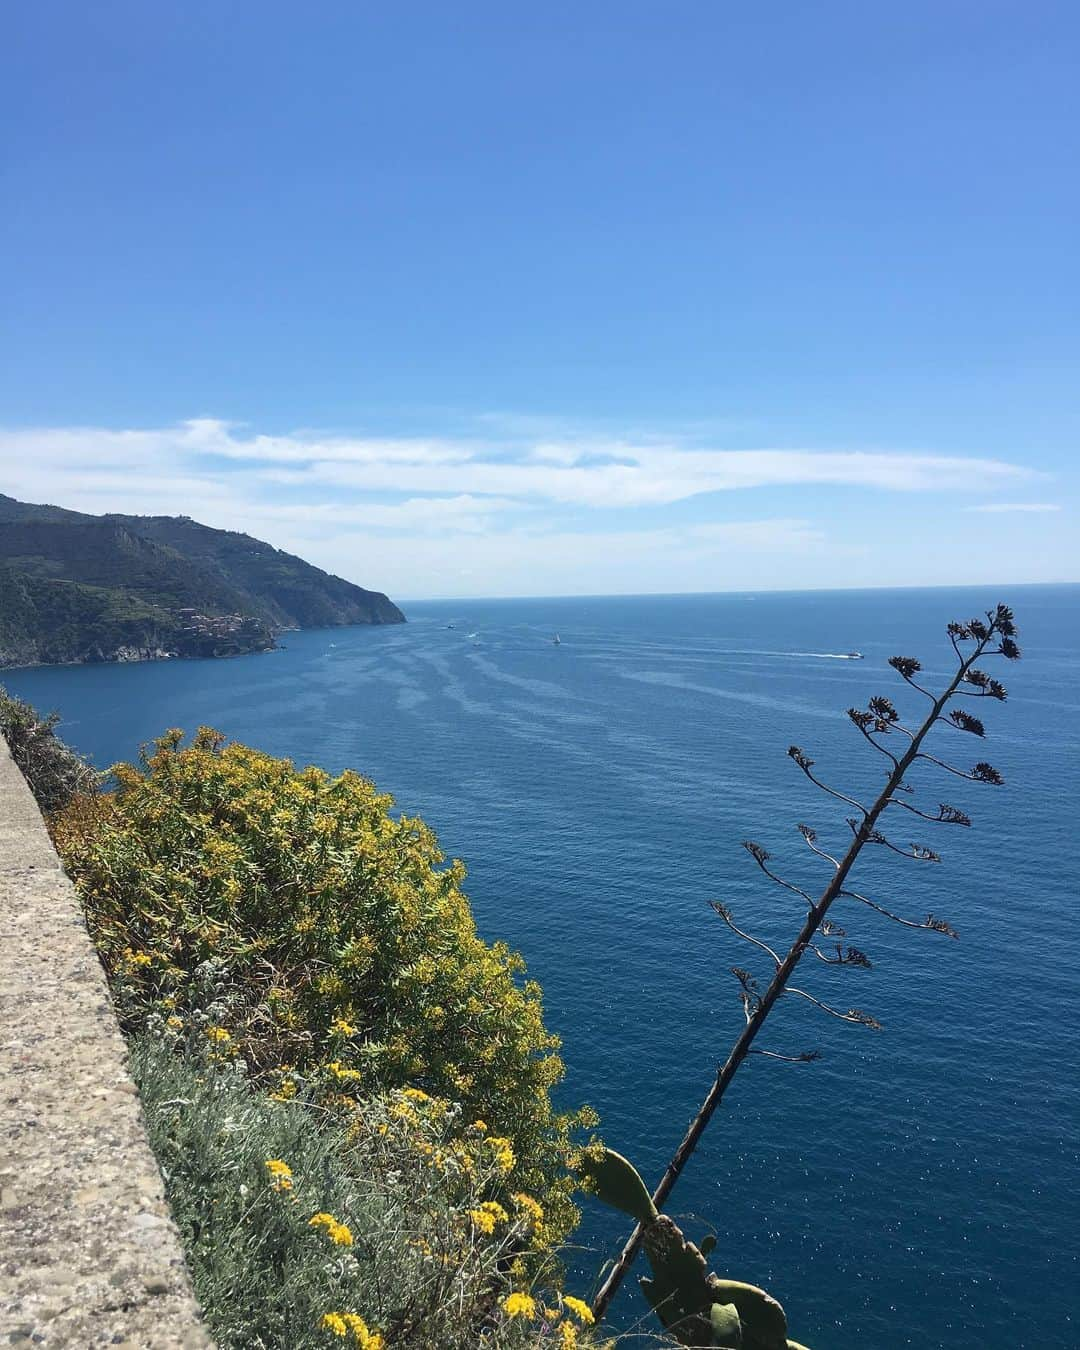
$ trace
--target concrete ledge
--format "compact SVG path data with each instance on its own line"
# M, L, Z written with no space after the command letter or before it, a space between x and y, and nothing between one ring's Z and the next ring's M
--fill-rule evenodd
M62 871L34 800L0 737L0 1345L83 1348L109 1346L138 1350L198 1350L212 1346L200 1319L133 1083L127 1071L125 1046L110 1002L104 975L86 929L75 892Z

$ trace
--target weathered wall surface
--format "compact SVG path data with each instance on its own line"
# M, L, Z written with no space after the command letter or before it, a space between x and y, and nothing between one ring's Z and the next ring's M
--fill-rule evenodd
M106 1346L138 1350L194 1350L211 1344L202 1326L146 1133L138 1097L125 1067L125 1050L102 971L84 924L76 896L61 867L32 796L0 734L0 1345L84 1348Z

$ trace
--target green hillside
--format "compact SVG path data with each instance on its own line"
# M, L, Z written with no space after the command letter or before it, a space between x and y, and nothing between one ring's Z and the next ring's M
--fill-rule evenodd
M112 516L142 537L173 549L199 564L258 601L269 619L283 626L318 627L346 624L403 622L403 615L384 594L365 590L249 535L207 527L187 517L156 517Z
M275 633L283 628L402 622L405 616L383 594L362 589L247 535L208 528L186 517L97 516L20 502L0 494L0 665L138 659L169 656L220 656L272 648Z

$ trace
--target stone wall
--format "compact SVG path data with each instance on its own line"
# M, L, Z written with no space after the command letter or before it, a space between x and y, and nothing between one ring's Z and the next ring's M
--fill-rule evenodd
M141 1350L194 1350L212 1345L202 1326L134 1086L125 1067L125 1045L110 1002L104 975L84 924L79 903L53 849L35 801L0 735L0 1345Z

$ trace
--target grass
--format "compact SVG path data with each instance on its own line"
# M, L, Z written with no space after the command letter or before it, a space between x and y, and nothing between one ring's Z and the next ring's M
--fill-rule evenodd
M533 1217L528 1210L487 1201L490 1178L477 1167L462 1167L451 1151L462 1130L451 1108L400 1091L364 1104L360 1120L349 1128L298 1099L278 1102L249 1086L240 1063L224 1055L197 1062L179 1053L167 1035L138 1037L131 1045L131 1065L201 1305L221 1350L308 1350L337 1345L436 1350L515 1350L529 1346L570 1347L599 1345L577 1314L557 1293L533 1291L534 1306L508 1303L515 1267L527 1250Z

